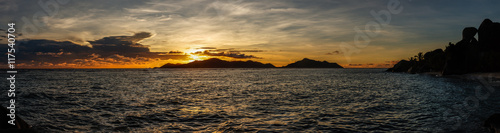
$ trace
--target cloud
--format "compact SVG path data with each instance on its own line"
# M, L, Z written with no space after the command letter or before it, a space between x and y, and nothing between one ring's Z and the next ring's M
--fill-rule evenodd
M153 67L158 66L158 62L161 62L161 60L156 58L136 57L132 58L116 54L108 57L102 57L97 54L91 54L84 58L79 59L75 59L71 61L63 62L59 63L53 62L41 62L37 61L25 62L18 63L17 66L25 68L106 68L127 67L135 68L140 67ZM154 64L156 66L150 66Z
M164 11L158 10L144 8L142 9L130 9L124 8L131 13L144 13L148 14L153 13L161 13Z
M98 53L103 56L108 56L116 54L119 54L124 55L129 57L133 57L137 55L138 54L149 53L150 51L148 47L139 43L138 42L144 39L148 38L152 36L152 34L147 32L138 32L140 33L136 33L132 36L115 36L107 37L97 40L93 41L89 41L89 42L92 46L93 49Z
M264 52L264 50L237 50L231 49L233 50L229 50L229 52Z
M266 10L269 12L281 12L296 13L303 13L307 12L307 10L295 8L273 8Z
M7 31L3 29L0 29L0 33L3 35L0 35L0 41L5 40L9 39L8 38L8 34L14 35L17 39L22 37L23 35L22 33L18 32L10 33Z
M241 53L244 52L264 52L261 50L237 50L232 48L228 49L222 49L210 48L212 49L202 51L198 51L190 54L198 55L211 56L220 56L233 58L242 59L250 59L248 58L262 59L261 57L257 57L253 55L248 55Z
M138 43L140 41L153 36L151 33L145 32L138 32L140 33L136 33L132 36L116 36L106 37L95 41L91 41L92 43L96 45L103 44L107 44L124 43L128 43L125 45L134 45Z
M187 59L187 55L175 51L167 52L150 52L149 47L139 43L140 41L153 36L151 33L145 32L140 32L130 36L114 36L106 37L93 41L89 41L92 47L79 45L69 41L43 40L27 40L19 41L19 45L17 45L16 60L21 66L28 67L62 67L65 65L68 67L92 67L90 66L99 67L105 65L137 65L146 64L147 62L174 59L184 60ZM0 48L7 49L7 45L1 44Z
M49 55L55 57L59 57L63 55L70 55L73 53L69 52L65 52L67 53L63 52L55 53L49 52L45 53L41 52L36 52L36 55Z
M64 41L42 40L28 40L26 41L20 41L17 47L18 51L16 51L16 61L21 62L29 62L33 61L40 62L61 63L69 61L73 59L83 58L94 51L92 48L85 46L78 45L68 41ZM2 47L7 47L6 45L2 45Z
M169 51L168 54L186 54L184 52L180 51Z
M362 31L367 22L376 20L369 12L387 9L387 1L346 0L320 1L275 0L271 1L265 0L152 0L145 1L131 0L86 0L84 1L71 1L63 5L59 5L59 11L55 16L39 18L44 20L42 26L35 26L40 33L34 34L25 33L25 37L34 40L69 40L82 45L89 45L95 53L104 58L116 54L131 58L137 55L149 57L158 54L146 50L159 51L168 51L206 46L247 49L252 48L263 49L267 51L275 51L282 50L287 52L278 53L272 52L257 55L275 62L285 62L290 58L302 58L306 56L315 56L328 58L335 54L340 42L346 42L351 44L356 33L352 28L359 27ZM442 47L450 41L458 41L463 27L473 26L477 27L484 18L488 18L498 21L500 10L497 6L500 1L458 1L451 3L447 1L400 1L405 10L399 14L392 14L390 25L382 28L379 36L371 39L370 46L378 46L386 48L378 51L363 48L361 53L352 55L354 61L361 59L377 59L379 64L386 60L394 60L401 57L408 57L403 53L415 53L406 51L395 54L394 49L400 49L421 51ZM4 24L15 19L20 32L24 22L20 19L24 17L31 21L35 13L44 11L37 2L26 0L0 0L1 13L0 22ZM145 31L156 34L153 39L144 40L140 45L134 45L134 42L116 43L125 40L117 37L104 39L110 35L120 35L131 31ZM86 40L98 41L100 38L114 43L93 44ZM55 55L43 51L40 56L48 56ZM6 29L6 25L0 25L1 29ZM267 44L262 47L253 44ZM250 51L238 51L242 54ZM360 63L370 62L364 60ZM71 56L77 54L73 52Z
M159 59L143 57L134 57L134 58L122 56L122 55L115 54L111 56L105 57L99 57L101 56L97 54L93 54L88 57L89 58L79 59L75 59L70 63L76 65L74 66L85 67L101 66L112 65L141 65L149 63L154 61L158 61Z
M0 0L0 11L17 11L18 9L18 5L14 2L16 1L8 0Z
M199 47L201 48L196 48L199 49L218 49L215 47Z
M349 66L361 66L365 64L363 64L349 64Z
M337 51L330 52L325 54L326 55L335 55L342 54L342 52L337 50Z

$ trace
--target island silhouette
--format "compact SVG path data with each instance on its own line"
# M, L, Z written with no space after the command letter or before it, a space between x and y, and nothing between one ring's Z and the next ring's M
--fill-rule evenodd
M439 49L427 52L424 54L421 52L414 56L409 58L409 60L402 60L386 71L393 72L422 73L429 72L438 72L444 75L449 75L464 74L476 72L496 72L500 71L500 23L491 21L490 19L485 19L481 24L478 29L474 27L466 27L462 32L462 40L454 44L450 42L448 46L446 46L445 50ZM478 41L474 36L478 33Z
M306 58L304 58L304 59L284 66L284 68L344 68L336 63L330 63L326 61L319 61L313 60Z
M216 58L210 58L210 59L199 61L195 61L185 64L173 64L169 63L162 66L159 68L278 68L273 65L274 64L266 63L268 64L263 64L263 63L250 60L246 61L227 61ZM304 59L287 65L280 68L344 68L336 63L330 63L326 61L319 61L313 60L306 58L304 58Z

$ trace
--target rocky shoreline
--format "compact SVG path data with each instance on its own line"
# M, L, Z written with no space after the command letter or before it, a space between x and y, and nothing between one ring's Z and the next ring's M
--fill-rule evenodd
M446 49L438 49L424 53L421 52L414 56L409 58L409 60L401 60L391 68L388 69L389 72L403 72L415 74L416 73L438 73L441 75L460 75L464 74L477 73L500 72L500 23L491 21L490 19L485 19L478 28L472 27L465 27L462 33L462 40L454 44L450 42ZM478 35L478 39L474 38L477 33Z

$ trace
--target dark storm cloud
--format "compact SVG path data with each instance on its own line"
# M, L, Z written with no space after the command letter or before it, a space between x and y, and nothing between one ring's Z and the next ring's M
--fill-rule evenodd
M170 51L166 53L170 54L186 54L184 52L180 51Z
M72 63L92 62L96 65L96 61L91 61L89 60L105 61L109 62L112 61L116 62L119 61L125 63L125 61L135 60L139 59L144 61L154 59L164 60L171 59L186 59L186 55L169 55L174 52L150 52L149 48L137 42L152 36L151 33L143 32L134 34L133 36L112 36L93 41L89 41L93 47L79 45L69 41L43 40L44 39L36 40L28 40L20 41L16 47L16 61L21 62L40 62L37 64L49 64ZM8 46L5 43L0 46L1 49L7 49Z
M8 34L14 35L16 39L17 38L18 38L22 36L22 33L17 32L11 33L10 33L7 31L3 29L0 29L0 33L1 33L0 37L0 41L5 39L6 41L8 37Z
M32 62L30 61L40 62L61 63L70 61L73 59L84 58L88 56L93 50L92 48L85 46L78 45L68 41L64 41L42 40L26 40L28 41L23 41L17 44L16 53L16 60L19 62ZM0 45L4 48L1 49L6 49L7 45Z
M149 49L148 47L138 43L140 41L144 39L148 38L152 36L151 33L143 32L139 32L141 33L137 33L132 36L117 36L105 37L101 39L93 41L89 41L96 52L103 56L109 56L115 54L119 54L130 57L130 56L134 56L138 54L149 53Z

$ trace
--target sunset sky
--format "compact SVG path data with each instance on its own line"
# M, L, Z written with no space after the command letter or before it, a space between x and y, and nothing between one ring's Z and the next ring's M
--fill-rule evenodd
M463 27L478 27L484 19L488 18L495 22L500 21L500 0L443 0L439 1L423 0L404 0L398 1L380 0L376 1L362 0L193 0L44 0L37 1L29 0L0 0L0 29L6 31L8 22L16 22L16 33L23 34L17 38L18 49L15 63L21 67L60 68L143 68L158 67L166 63L187 63L191 61L212 58L220 58L226 60L252 60L282 66L306 58L337 63L345 67L390 67L396 61L410 57L418 53L444 47L450 42L460 42ZM366 24L380 24L371 12L389 11L388 6L398 5L398 12L391 12L390 19L382 16L388 23L377 28L372 26L365 30ZM376 31L363 46L354 45L358 32L365 32ZM342 45L347 46L358 51L348 55ZM2 39L0 43L4 49L7 39Z

